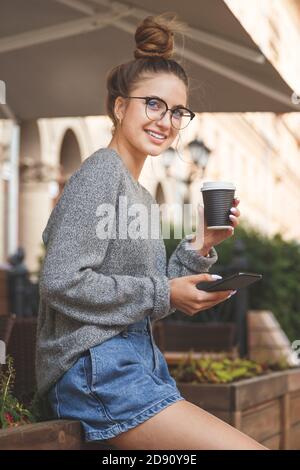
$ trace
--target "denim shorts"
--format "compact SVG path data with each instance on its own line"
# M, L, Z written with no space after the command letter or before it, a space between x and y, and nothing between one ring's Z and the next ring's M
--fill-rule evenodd
M56 418L81 420L84 431L86 441L93 441L110 439L144 422L176 401L184 399L177 388L175 380L170 376L166 360L154 341L150 317L129 326L119 334L108 340L87 350L50 390L48 396L50 405Z

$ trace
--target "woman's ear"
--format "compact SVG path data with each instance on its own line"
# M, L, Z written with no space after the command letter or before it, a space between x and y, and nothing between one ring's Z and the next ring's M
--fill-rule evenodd
M125 114L126 104L124 98L123 98L120 96L118 96L115 101L114 111L116 118L117 119L119 123L121 123L123 119Z

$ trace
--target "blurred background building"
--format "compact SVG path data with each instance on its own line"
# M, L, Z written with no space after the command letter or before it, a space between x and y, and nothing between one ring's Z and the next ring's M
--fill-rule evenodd
M148 157L139 180L153 195L159 203L196 204L201 201L200 188L202 180L226 180L235 182L241 202L242 220L269 236L280 232L285 239L300 240L300 113L279 114L267 113L203 113L197 115L188 128L182 131L176 151L154 158ZM19 215L19 245L25 249L26 264L31 272L37 270L42 248L41 234L64 185L70 176L93 151L109 144L111 123L105 115L100 117L40 119L21 124ZM247 2L236 0L226 0L227 4L267 57L278 70L288 84L300 94L300 68L299 55L300 33L300 2L296 0L254 0ZM11 137L11 122L0 120L0 264L6 262L9 254L7 235L8 214L9 148ZM290 100L298 101L296 95Z

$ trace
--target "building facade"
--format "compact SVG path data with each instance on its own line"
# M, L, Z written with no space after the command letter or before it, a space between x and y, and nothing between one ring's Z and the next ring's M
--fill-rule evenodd
M231 181L236 184L242 215L241 220L270 236L280 232L285 239L300 240L300 120L299 113L280 115L269 113L211 113L198 114L188 128L180 132L171 164L166 167L164 156L148 157L140 176L140 181L153 195L159 203L184 205L189 202L194 209L201 200L200 188L203 180L220 180ZM111 138L111 122L106 116L79 118L40 119L22 124L21 129L19 205L19 245L25 248L27 265L31 271L37 270L42 249L42 231L65 183L73 172L80 166L81 162L98 148L107 146ZM277 2L273 0L242 2L235 0L227 0L227 4L292 88L300 91L300 64L297 54L300 42L300 14L299 3L292 0ZM9 148L11 132L11 122L0 121L0 264L7 262L8 252L7 229L8 218ZM210 151L208 162L204 174L193 172L193 179L189 178L193 165L188 145L194 139L202 140Z

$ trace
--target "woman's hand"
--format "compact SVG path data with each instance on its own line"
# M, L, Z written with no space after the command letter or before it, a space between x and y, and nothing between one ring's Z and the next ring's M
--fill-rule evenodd
M239 222L240 212L237 207L241 201L235 197L233 201L233 206L231 209L230 219L233 226L227 229L217 230L212 230L207 228L207 224L206 220L204 216L204 210L203 206L199 206L199 218L200 222L199 226L197 230L197 240L196 237L191 241L191 249L197 249L201 255L206 256L209 252L212 247L217 245L234 234L234 229L238 226ZM204 222L204 229L203 226L203 220Z
M172 308L175 308L191 316L200 311L208 309L219 303L223 302L232 295L235 291L228 290L217 292L207 292L199 290L195 285L201 281L213 281L215 280L211 274L198 274L197 275L185 276L169 280L170 292L170 303Z

